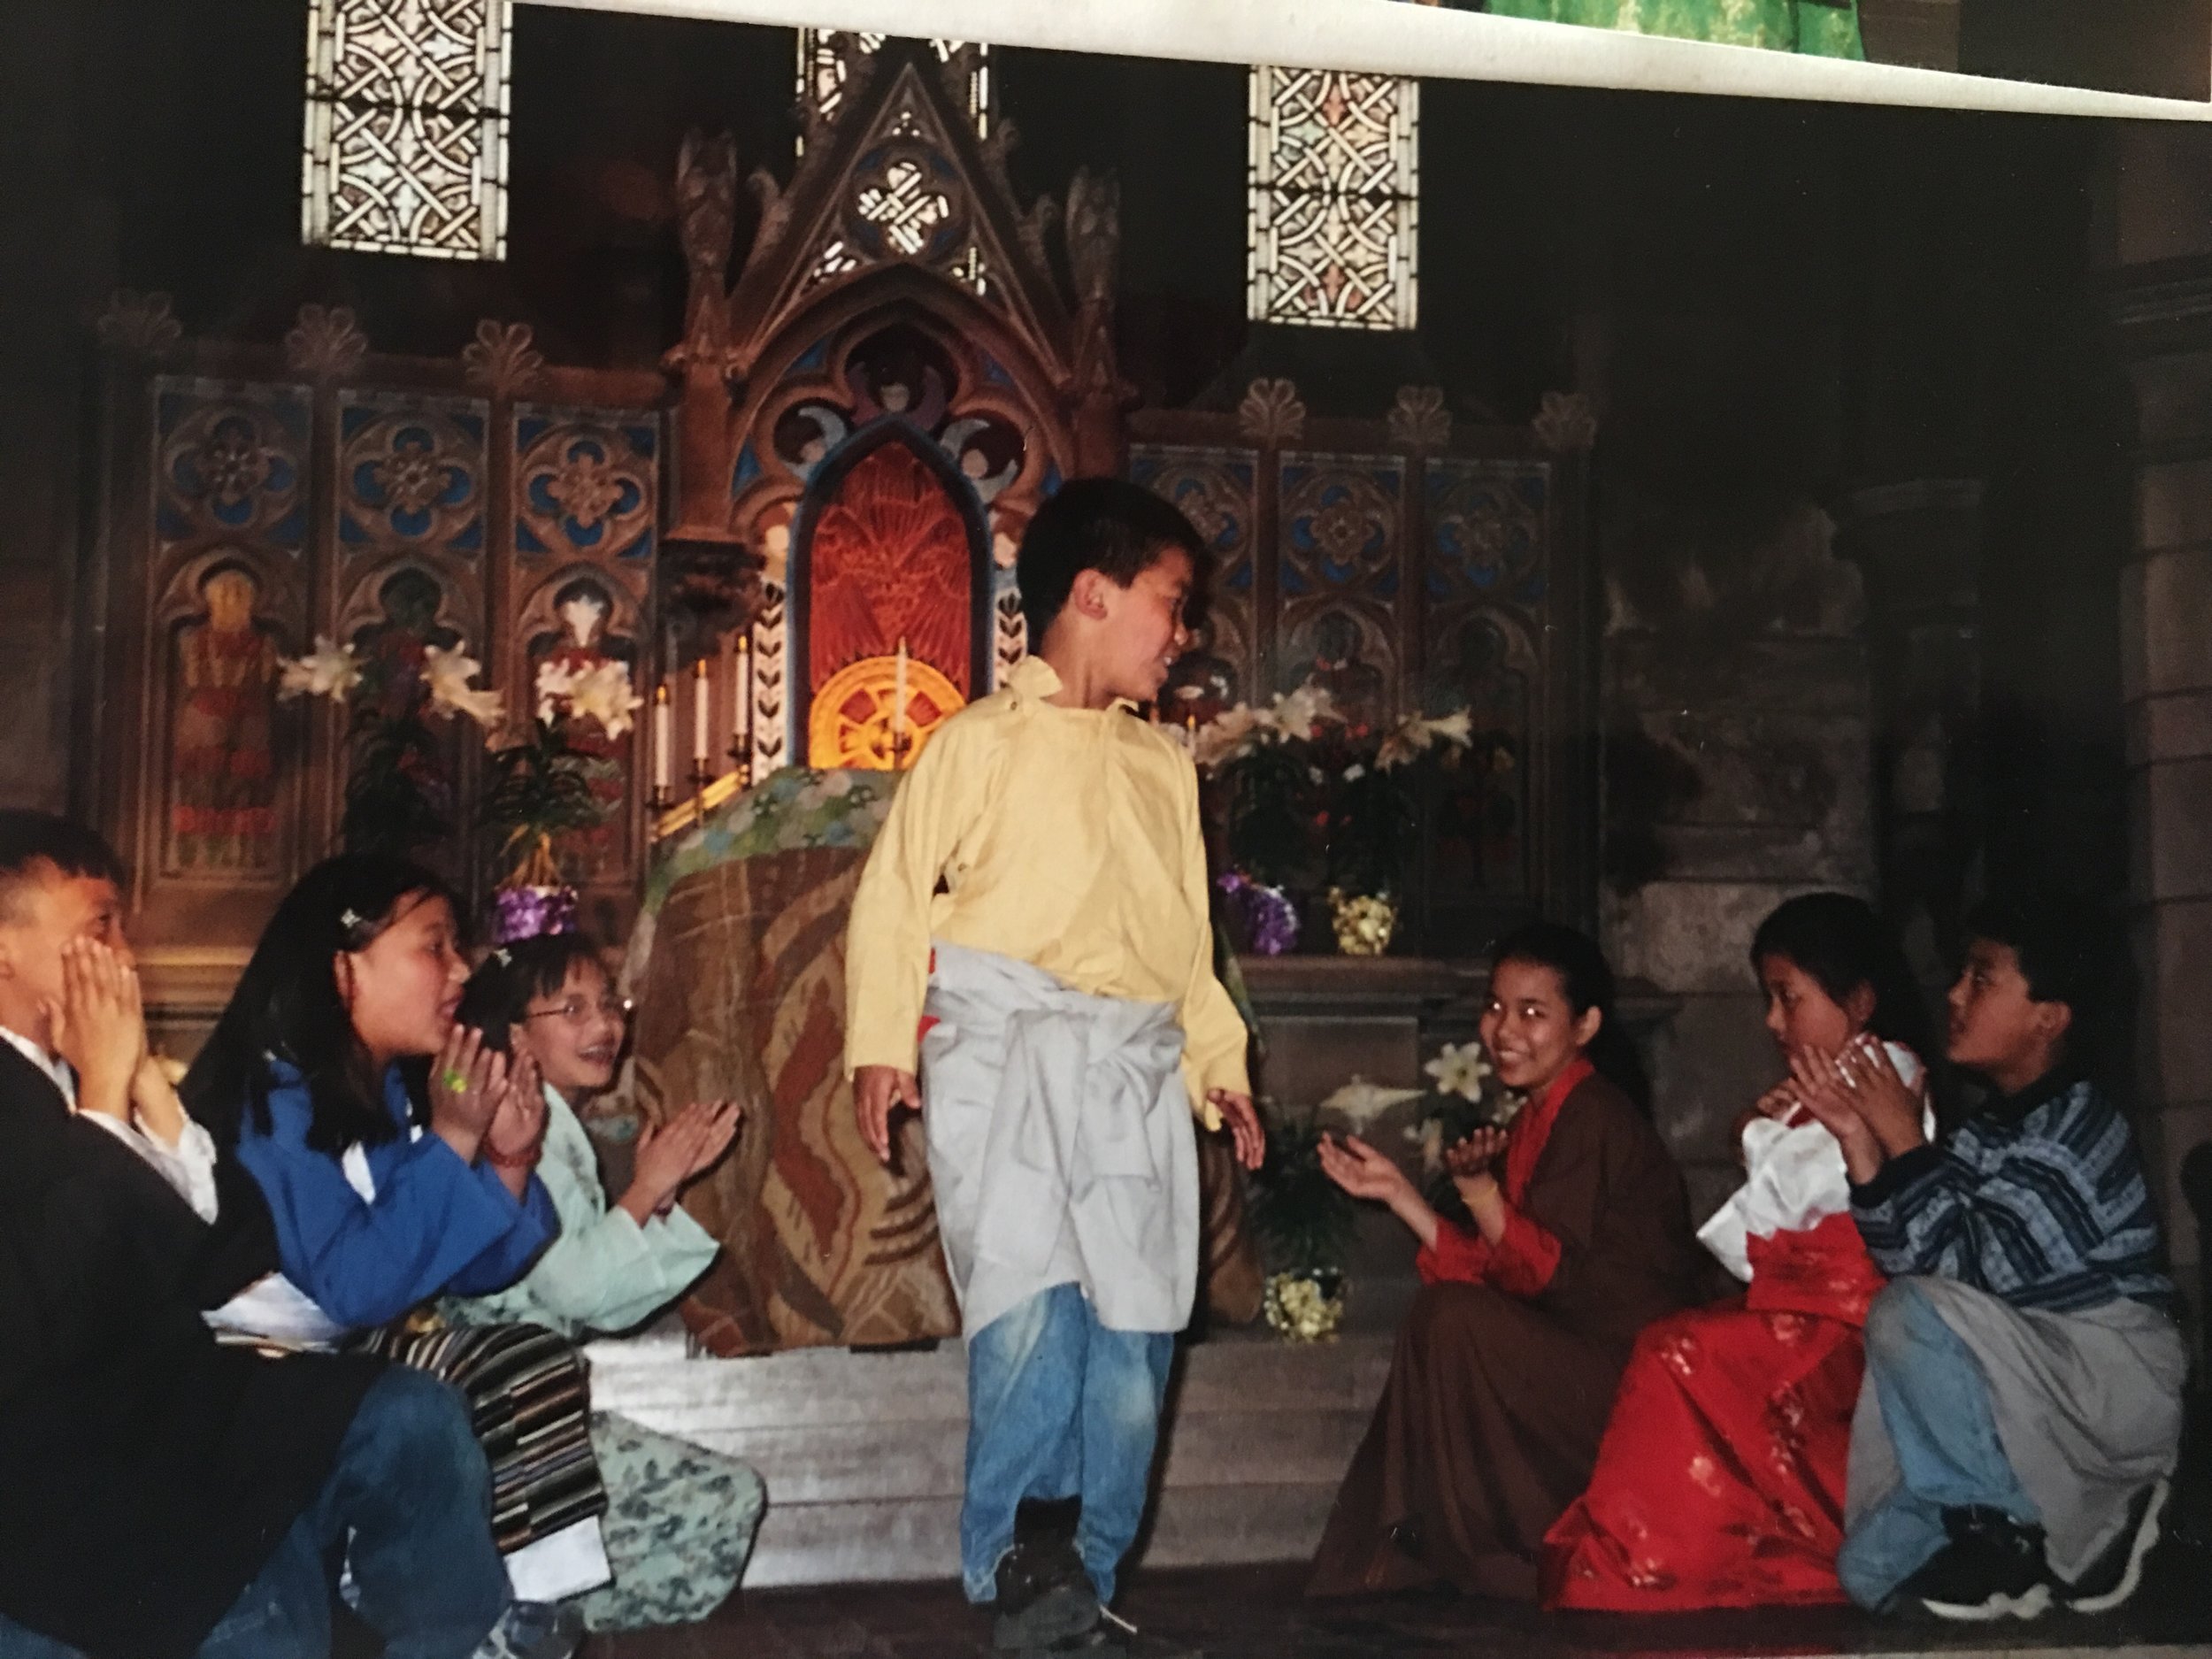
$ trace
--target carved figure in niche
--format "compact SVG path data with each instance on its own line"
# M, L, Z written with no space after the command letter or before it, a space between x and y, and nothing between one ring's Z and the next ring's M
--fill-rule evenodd
M868 337L853 353L847 366L847 383L855 401L853 421L856 426L887 413L902 418L926 432L937 431L958 385L958 375L946 349L920 331L906 325L895 325Z
M1356 620L1340 611L1325 611L1310 626L1311 656L1301 671L1291 674L1293 684L1306 680L1330 693L1349 726L1356 730L1374 730L1381 722L1388 703L1388 685L1384 671L1363 658L1363 637Z
M688 269L686 347L695 357L708 357L720 351L727 343L727 273L733 228L738 164L734 138L727 132L710 139L695 129L687 134L681 147L677 180L677 204L681 238Z
M260 587L251 573L239 565L221 565L203 579L199 592L205 611L177 635L172 701L170 845L175 864L185 869L250 872L272 869L277 863L273 735L279 666L277 644L256 615Z
M1201 623L1193 632L1192 646L1172 666L1160 696L1160 718L1178 726L1203 726L1240 700L1238 673L1233 664L1213 652L1214 634L1210 623Z
M460 643L460 634L437 620L444 595L435 578L411 566L395 572L380 588L378 597L383 618L357 630L353 641L363 660L364 692L371 701L368 711L377 718L393 720L419 717L428 703L428 688L422 674L429 645L449 650Z
M1432 702L1447 706L1465 699L1471 715L1471 741L1460 767L1446 776L1436 814L1436 872L1440 888L1511 895L1525 890L1524 856L1527 688L1525 674L1512 664L1509 641L1494 623L1478 618L1458 630L1451 659L1437 676Z
M941 477L903 442L883 442L850 468L813 525L807 549L809 690L818 693L836 672L863 659L894 657L900 639L906 640L910 657L938 668L964 699L971 691L972 582L969 523Z
M567 844L580 874L596 874L618 864L623 812L629 788L629 745L627 737L610 737L599 720L569 715L563 721L563 737L571 749L584 758L584 770L593 798L602 808L602 820L589 828L572 833ZM605 588L587 577L566 583L555 595L554 608L563 625L560 633L540 635L530 642L534 696L539 676L549 664L572 675L580 675L614 660L634 667L634 648L632 641L611 636L605 629L613 604Z

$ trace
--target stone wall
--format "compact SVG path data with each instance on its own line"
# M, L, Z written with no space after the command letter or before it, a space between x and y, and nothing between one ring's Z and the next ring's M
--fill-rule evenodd
M2201 1286L2203 1244L2177 1187L2181 1159L2212 1135L2212 138L2197 131L2124 128L2116 136L2110 194L2115 323L2133 388L2137 426L2135 545L2118 579L2135 945L2144 997L2138 1030L2142 1135L2185 1291Z
M1786 896L1819 887L1872 895L1875 870L1871 797L1873 721L1859 572L1835 556L1833 523L1819 508L1797 501L1731 526L1678 512L1653 518L1621 541L1610 560L1604 670L1609 723L1606 745L1604 941L1620 975L1646 982L1675 1006L1649 1041L1658 1120L1689 1176L1701 1217L1740 1179L1725 1132L1735 1115L1779 1075L1746 951L1760 919Z

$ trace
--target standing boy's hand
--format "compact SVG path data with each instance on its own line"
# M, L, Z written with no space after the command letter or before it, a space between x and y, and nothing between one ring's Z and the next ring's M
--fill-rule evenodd
M923 1107L918 1079L912 1072L891 1066L861 1065L855 1070L854 1087L857 1123L864 1140L881 1163L890 1164L889 1117L895 1107L902 1105L918 1111Z
M1233 1136L1237 1161L1247 1171L1257 1171L1263 1163L1266 1150L1265 1139L1250 1095L1216 1088L1208 1093L1208 1101L1220 1114L1224 1125Z

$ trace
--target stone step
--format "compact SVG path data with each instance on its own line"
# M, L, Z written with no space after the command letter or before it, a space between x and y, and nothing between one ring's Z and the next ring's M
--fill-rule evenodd
M746 1582L755 1587L941 1578L957 1572L956 1532L966 1433L964 1351L953 1341L929 1351L866 1353L820 1349L726 1361L688 1356L679 1332L592 1346L594 1405L749 1462L766 1481L770 1503ZM1391 1344L1384 1335L1352 1335L1333 1344L1288 1345L1245 1332L1184 1345L1171 1394L1158 1490L1137 1559L1158 1566L1201 1566L1298 1560L1310 1553L1387 1371Z

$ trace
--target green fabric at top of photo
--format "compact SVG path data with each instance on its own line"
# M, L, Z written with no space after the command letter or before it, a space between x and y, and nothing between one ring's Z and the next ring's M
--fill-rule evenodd
M1855 0L1832 5L1817 0L1488 0L1485 9L1494 14L1834 58L1863 59L1864 55Z

